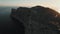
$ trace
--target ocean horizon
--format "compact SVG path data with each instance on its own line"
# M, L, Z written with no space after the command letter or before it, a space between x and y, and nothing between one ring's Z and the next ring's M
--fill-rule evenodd
M14 25L14 22L13 24L11 17L10 19L11 9L14 8L18 8L16 7L10 6L8 7L4 6L0 6L0 33L2 34L6 34L4 33L8 34L11 33L9 34L14 34L16 31L16 25Z

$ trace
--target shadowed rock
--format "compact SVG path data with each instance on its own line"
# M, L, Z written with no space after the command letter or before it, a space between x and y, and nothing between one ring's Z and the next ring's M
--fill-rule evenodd
M12 8L11 18L15 21L17 21L17 25L18 24L24 28L23 29L25 28L26 29L21 32L26 31L23 33L28 34L57 34L57 30L56 32L57 28L57 26L51 23L54 22L54 23L58 21L57 20L59 13L52 9L45 7L40 6L36 6L34 7L29 8L25 7L20 7L18 8L13 10ZM20 31L18 30L22 30L18 27L17 28L19 33ZM21 25L21 24L22 24L23 25Z

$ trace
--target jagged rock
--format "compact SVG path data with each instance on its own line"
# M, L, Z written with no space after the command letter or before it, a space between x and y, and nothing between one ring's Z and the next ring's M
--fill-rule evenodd
M25 7L20 7L14 10L12 10L11 18L13 18L19 21L20 22L22 22L25 28L25 34L57 34L57 31L54 30L57 30L57 26L50 24L51 21L56 22L57 19L55 19L59 16L56 16L60 14L54 10L52 10L52 9L40 6L36 6L34 7L29 8Z

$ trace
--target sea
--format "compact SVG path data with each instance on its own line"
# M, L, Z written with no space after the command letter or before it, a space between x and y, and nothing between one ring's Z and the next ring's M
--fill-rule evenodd
M11 10L12 8L17 9L19 7L9 6L0 6L0 34L16 34L16 25L12 20L10 16L11 12Z

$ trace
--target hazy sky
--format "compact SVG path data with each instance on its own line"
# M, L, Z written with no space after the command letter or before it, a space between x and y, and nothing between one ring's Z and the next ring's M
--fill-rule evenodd
M49 7L56 10L56 11L60 12L60 0L0 0L0 6L25 6L29 7L37 5L46 6L44 7Z

